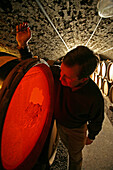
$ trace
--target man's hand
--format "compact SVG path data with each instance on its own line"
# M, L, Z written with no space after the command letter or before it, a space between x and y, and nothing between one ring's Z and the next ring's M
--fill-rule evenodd
M28 43L31 38L31 32L29 27L27 23L22 23L24 24L17 25L16 28L16 39L18 44L18 48L22 48L26 47Z
M92 140L87 137L86 138L86 145L89 145L94 141Z

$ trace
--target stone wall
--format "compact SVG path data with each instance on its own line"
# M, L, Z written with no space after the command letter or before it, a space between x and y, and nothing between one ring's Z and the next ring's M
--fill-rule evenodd
M18 51L16 49L17 43L16 45L15 33L16 35L15 29L16 25L25 21L29 23L32 33L32 38L29 43L31 49L34 55L38 55L41 57L47 57L50 59L56 59L64 55L68 51L66 47L50 23L41 10L36 1L28 0L6 0L2 2L4 2L9 2L10 6L5 4L7 8L2 6L0 9L0 50L7 50L4 48L9 48L9 52L13 51L12 52L18 55ZM70 49L80 44L85 45L93 32L100 18L98 15L97 4L98 0L62 0L64 1L56 0L39 0L57 30L64 41L68 47ZM106 18L101 21L94 35L87 46L96 52L100 53L104 50L112 47L113 40L112 36L113 30L113 18ZM109 57L113 57L112 50L104 54L106 54Z

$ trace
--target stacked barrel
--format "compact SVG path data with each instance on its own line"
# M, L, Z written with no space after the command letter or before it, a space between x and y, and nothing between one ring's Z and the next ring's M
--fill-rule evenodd
M109 60L100 60L100 61L97 66L97 67L91 76L92 80L96 83L104 96L108 96L110 100L111 103L113 103L113 62Z

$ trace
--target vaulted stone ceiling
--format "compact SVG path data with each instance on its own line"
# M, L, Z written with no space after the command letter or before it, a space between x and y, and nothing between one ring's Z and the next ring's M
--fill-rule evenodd
M66 54L67 51L79 45L86 45L90 48L95 51L95 53L104 55L107 58L113 60L113 49L111 49L113 46L113 17L109 18L103 18L100 21L100 16L98 14L97 6L98 0L41 0L39 1L55 28L55 30L44 14L38 4L35 0L1 0L0 3L0 51L3 51L19 56L18 52L16 48L17 45L15 36L16 36L15 28L17 24L27 21L28 22L32 32L32 38L29 43L30 48L34 55L42 57L47 57L55 60L62 56ZM88 41L97 25L99 21L100 22L94 34L88 43ZM56 28L58 32L55 31Z

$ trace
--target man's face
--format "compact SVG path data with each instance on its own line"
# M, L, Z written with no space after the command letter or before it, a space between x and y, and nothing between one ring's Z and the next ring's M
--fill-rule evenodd
M63 62L61 65L60 79L61 83L63 86L67 86L71 88L72 88L78 85L82 82L82 79L79 79L78 76L80 72L81 68L82 67L77 64L71 67L66 66Z

